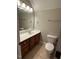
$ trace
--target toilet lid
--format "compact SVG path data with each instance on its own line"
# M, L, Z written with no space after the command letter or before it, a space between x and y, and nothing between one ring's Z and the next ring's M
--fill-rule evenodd
M46 43L46 44L45 48L49 51L52 51L54 49L54 45L51 43Z

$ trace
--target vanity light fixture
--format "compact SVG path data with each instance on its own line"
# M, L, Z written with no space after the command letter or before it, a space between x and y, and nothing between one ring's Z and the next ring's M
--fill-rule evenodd
M21 7L24 8L26 7L25 3L22 3Z
M22 5L21 4L20 0L16 1L18 2L18 7Z
M24 3L23 3L19 0L18 1L18 8L25 10L27 12L33 12L33 9Z
M31 7L27 6L26 9L26 11L31 12L33 12L33 9Z
M31 8L30 7L29 12L33 12L33 9Z
M31 8L28 6L27 5L26 10L29 10Z

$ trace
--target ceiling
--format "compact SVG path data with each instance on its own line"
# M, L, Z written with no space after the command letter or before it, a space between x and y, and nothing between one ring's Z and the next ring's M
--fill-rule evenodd
M61 8L61 0L30 0L33 7L35 8L33 9L37 11L38 10L45 10L52 9Z

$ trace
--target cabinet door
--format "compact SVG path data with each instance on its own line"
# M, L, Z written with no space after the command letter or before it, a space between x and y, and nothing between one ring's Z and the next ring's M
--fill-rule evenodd
M21 47L21 50L22 58L26 55L29 50L29 40L26 40L20 43Z
M36 45L37 45L38 42L39 44L40 38L40 34L41 33L37 34L34 36L30 38L30 49L31 49Z
M21 49L22 58L27 54L29 50L29 46L28 46L23 49Z
M35 45L35 36L31 38L30 39L30 49L32 49Z
M35 44L38 44L40 41L40 33L36 35L35 38Z
M23 49L28 46L29 46L29 40L26 40L24 41L20 44L22 49Z

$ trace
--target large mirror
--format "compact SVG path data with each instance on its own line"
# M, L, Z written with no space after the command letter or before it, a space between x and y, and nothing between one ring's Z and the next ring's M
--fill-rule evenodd
M30 0L18 0L18 6L17 11L17 15L19 22L19 31L21 31L28 30L26 31L31 30L34 28L34 13L33 8L30 2Z

